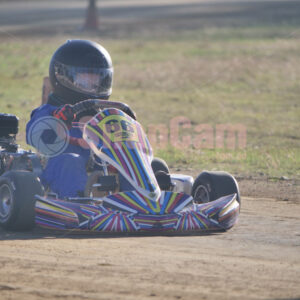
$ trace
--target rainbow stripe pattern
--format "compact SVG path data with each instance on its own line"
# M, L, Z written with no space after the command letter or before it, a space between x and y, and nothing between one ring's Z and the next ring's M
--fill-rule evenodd
M113 109L106 109L99 113L87 123L84 129L83 137L97 156L111 164L120 171L131 184L138 190L150 198L159 196L159 188L151 167L151 163L153 156L152 149L148 140L140 124L136 121L120 110L112 108Z
M155 202L148 199L134 190L133 192L123 192L105 197L101 205L82 203L77 203L44 197L37 196L36 207L36 224L44 228L60 230L73 230L116 233L155 232L186 232L216 230L226 230L230 228L237 222L239 214L239 204L236 199L236 195L230 195L206 204L195 204L191 196L181 193L175 193L167 191L161 193L159 201Z

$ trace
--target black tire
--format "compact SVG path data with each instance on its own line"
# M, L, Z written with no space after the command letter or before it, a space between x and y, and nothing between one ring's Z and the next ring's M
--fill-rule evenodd
M223 196L230 195L236 193L237 195L237 200L241 205L241 201L240 194L238 184L235 178L230 174L226 172L212 172L204 171L195 179L192 190L192 195L195 202L200 203L204 203L213 201Z
M43 195L43 188L38 178L33 173L25 171L10 171L3 174L0 178L0 226L8 230L23 231L32 229L35 224L35 201L34 197L36 194Z
M163 171L168 174L169 174L169 169L167 164L163 159L157 158L153 158L152 163L151 163L154 174L159 171Z

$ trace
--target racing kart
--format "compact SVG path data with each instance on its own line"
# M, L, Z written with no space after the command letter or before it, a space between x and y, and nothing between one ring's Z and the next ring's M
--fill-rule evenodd
M170 174L167 164L162 159L154 158L151 146L139 122L127 114L128 106L120 102L87 100L72 106L77 114L97 109L97 113L82 126L83 138L90 148L91 158L87 171L89 175L86 189L84 195L59 199L57 195L43 187L39 179L45 164L45 158L41 155L21 149L15 144L15 137L18 131L18 118L12 115L0 114L0 225L9 230L30 230L36 225L43 228L59 230L90 231L112 233L143 233L152 232L183 233L213 231L226 231L237 223L240 211L241 201L237 180L227 172L203 172L194 180L191 176L179 174ZM120 191L119 176L123 176L129 184L130 189Z

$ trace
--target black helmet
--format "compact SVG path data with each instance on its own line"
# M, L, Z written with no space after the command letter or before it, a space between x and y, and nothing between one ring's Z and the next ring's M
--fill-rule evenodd
M112 82L113 70L111 58L107 50L100 45L94 42L85 40L68 40L67 42L57 49L52 58L50 63L49 72L50 81L53 89L54 96L58 97L61 102L67 104L74 104L80 101L92 98L108 99L111 94L112 88Z

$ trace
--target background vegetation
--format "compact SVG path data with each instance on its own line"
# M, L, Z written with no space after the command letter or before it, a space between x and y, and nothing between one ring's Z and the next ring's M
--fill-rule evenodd
M209 124L214 128L218 124L243 124L247 129L247 145L245 149L196 149L190 147L182 151L171 146L164 149L155 149L155 154L167 160L171 167L188 171L192 173L205 169L221 169L241 175L300 178L300 99L300 34L298 27L290 24L278 26L262 26L258 24L252 24L248 26L206 27L167 32L157 32L151 35L139 33L117 37L95 33L72 32L43 37L30 37L2 36L0 46L0 111L19 115L21 127L18 142L25 147L25 124L29 119L31 110L41 104L42 78L47 75L49 61L55 49L67 39L72 38L92 39L100 43L108 49L113 59L115 73L112 99L127 102L137 113L138 119L146 128L151 124L164 124L168 126L171 119L175 116L185 116L192 121L192 131L181 130L182 134L192 134L195 126L202 123Z

